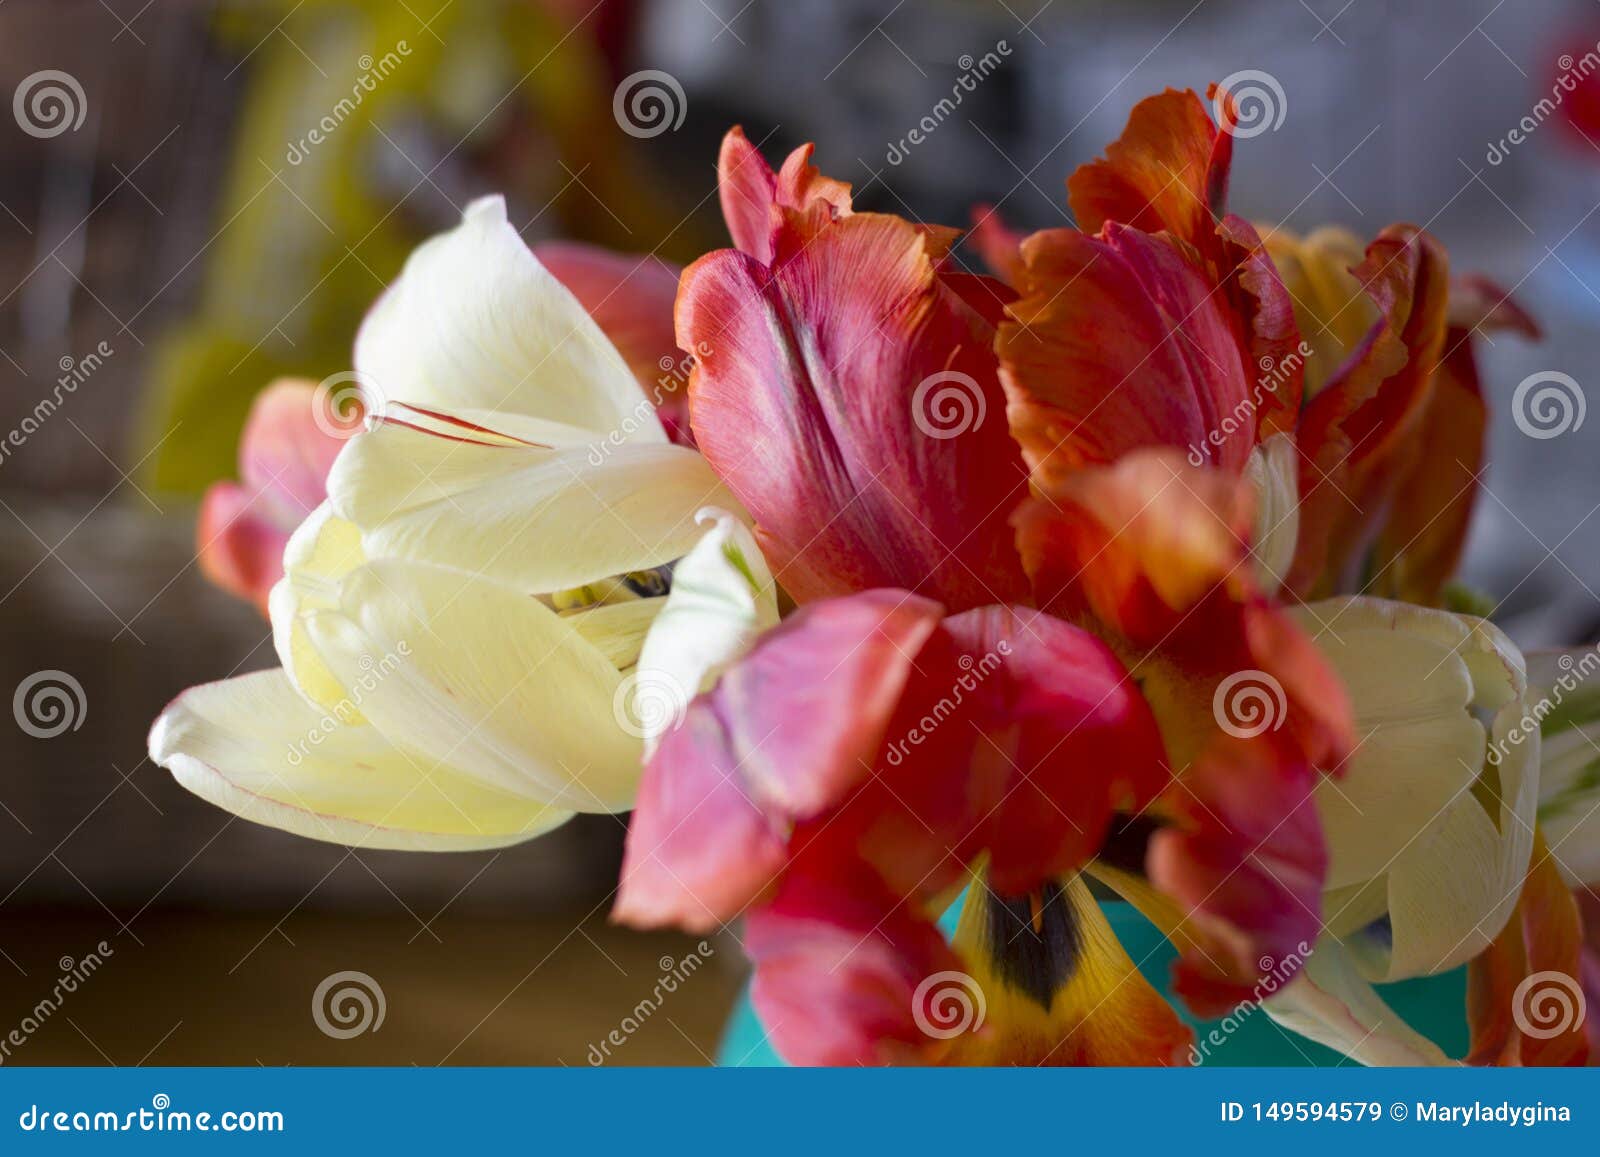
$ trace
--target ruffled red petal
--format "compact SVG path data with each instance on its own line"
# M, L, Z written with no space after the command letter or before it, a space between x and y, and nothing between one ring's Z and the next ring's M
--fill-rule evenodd
M1174 784L1156 807L1170 823L1152 836L1146 865L1151 884L1178 903L1187 926L1175 939L1183 950L1174 967L1174 989L1200 1017L1218 1017L1248 997L1262 976L1305 958L1321 931L1321 897L1328 858L1312 794L1318 774L1299 747L1270 733L1248 739L1221 737Z
M1261 671L1274 679L1285 696L1284 720L1312 762L1325 769L1336 769L1355 742L1348 697L1337 677L1306 634L1255 589L1249 555L1253 502L1248 483L1222 471L1192 467L1175 451L1147 450L1127 455L1113 466L1081 469L1057 476L1017 513L1018 545L1041 606L1065 617L1091 616L1110 634L1207 697L1201 713L1164 703L1160 716L1176 759L1192 758L1216 732L1209 696L1220 680L1244 671ZM1198 726L1185 725L1189 715L1198 715Z
M691 702L683 722L663 738L646 768L628 837L615 918L640 926L674 925L703 931L733 918L772 887L788 861L790 837L796 825L829 812L872 775L916 658L942 615L941 607L901 591L883 590L806 607L767 634L745 658L724 673L715 689Z
M1023 244L1022 298L1009 309L1013 321L1001 327L998 346L1013 432L1032 471L1110 462L1136 448L1167 446L1238 473L1261 435L1262 402L1274 391L1257 384L1244 322L1210 280L1196 253L1173 240L1110 223L1098 237L1063 228L1036 233Z
M851 185L824 176L809 162L814 146L809 144L793 151L776 174L749 140L737 126L725 135L719 158L718 171L721 208L735 247L764 264L771 264L776 252L776 233L796 219L814 221L809 230L852 213Z
M1193 91L1169 90L1142 100L1134 107L1122 135L1108 147L1104 158L1079 167L1067 181L1069 202L1079 229L1095 233L1107 222L1116 222L1151 234L1165 231L1192 245L1201 245L1211 233L1225 206L1233 137L1218 130L1205 105Z
M676 313L679 345L698 352L690 387L692 423L699 449L756 519L761 544L780 584L801 602L884 586L906 587L939 600L955 610L1018 599L1025 587L1006 517L1025 489L1021 463L1005 427L989 325L942 282L936 266L941 255L928 233L897 217L860 213L839 220L812 238L782 229L771 268L744 252L718 251L693 264L685 275Z
M1357 588L1356 577L1400 486L1419 460L1422 446L1420 435L1446 339L1449 277L1446 253L1432 237L1414 226L1390 226L1368 247L1365 261L1354 271L1382 313L1360 347L1304 409L1297 436L1302 457L1300 535L1287 586L1304 596Z
M828 875L797 873L787 877L770 902L753 909L745 923L741 944L755 968L751 997L772 1045L783 1058L796 1065L873 1065L935 1062L949 1051L951 1040L929 1034L928 979L961 975L961 962L931 919L888 892L881 882L845 862Z

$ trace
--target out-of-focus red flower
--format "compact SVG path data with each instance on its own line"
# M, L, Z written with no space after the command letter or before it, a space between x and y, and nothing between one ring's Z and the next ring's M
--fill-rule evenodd
M198 565L207 578L228 592L250 601L266 616L268 592L282 575L282 552L292 531L326 496L326 476L344 441L332 424L317 422L317 384L301 379L281 379L268 387L256 398L242 435L239 450L240 482L220 482L211 487L203 498L197 527ZM340 414L339 419L359 423L359 414Z
M1548 91L1559 95L1561 119L1568 129L1586 142L1583 148L1584 153L1600 142L1600 66L1595 63L1600 50L1600 28L1592 26L1580 35L1576 34L1567 39L1562 50L1551 57L1553 67L1543 79L1548 81Z

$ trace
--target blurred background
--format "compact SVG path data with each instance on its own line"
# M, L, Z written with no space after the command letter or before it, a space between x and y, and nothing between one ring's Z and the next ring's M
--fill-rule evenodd
M48 737L0 727L0 1032L35 1021L0 1058L10 1063L586 1063L616 1029L605 1063L705 1063L742 978L734 945L625 934L605 923L624 821L586 816L536 843L490 855L409 856L310 843L235 820L190 797L143 757L148 722L183 687L275 663L266 623L204 582L192 564L194 504L207 483L234 475L235 439L253 395L276 375L347 371L355 325L418 239L450 225L473 195L502 190L528 241L570 237L683 262L724 242L713 180L718 138L736 122L772 157L811 139L824 172L855 183L858 205L958 225L983 201L1022 227L1068 224L1062 179L1117 134L1133 102L1166 86L1199 87L1247 69L1268 73L1281 92L1282 124L1239 145L1230 204L1252 219L1300 230L1340 222L1366 237L1396 219L1420 222L1446 242L1456 271L1479 270L1510 289L1546 328L1542 344L1480 337L1486 387L1502 415L1518 382L1540 371L1592 382L1600 316L1600 144L1600 6L1587 0L0 0L0 96L13 95L0 145L0 693L43 671L66 672L84 691L76 727ZM1545 440L1498 422L1465 577L1499 603L1498 619L1526 647L1594 639L1600 577L1600 418ZM367 973L385 996L382 1029L345 1040L321 1031L308 1009L319 983L341 970ZM643 73L671 105L664 122L631 118L626 100ZM660 1010L622 1026L658 979L700 961ZM95 975L42 1018L37 1004L92 957Z

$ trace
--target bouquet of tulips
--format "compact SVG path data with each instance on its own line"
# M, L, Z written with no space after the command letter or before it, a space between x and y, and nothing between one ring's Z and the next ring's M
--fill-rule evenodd
M1403 223L1363 242L1336 228L1301 236L1256 226L1226 210L1237 106L1216 90L1163 92L1136 105L1121 137L1066 182L1075 225L1020 236L983 208L959 253L960 230L854 209L851 190L796 151L775 170L737 128L722 143L719 196L733 244L682 269L565 244L527 248L497 197L472 203L459 226L421 246L360 328L351 374L274 386L259 400L242 442L242 482L216 486L202 508L199 556L209 575L269 614L280 667L187 690L155 722L150 753L188 789L237 815L319 840L422 851L492 848L537 837L579 812L633 813L613 918L632 926L735 931L754 968L753 1001L777 1050L793 1063L1180 1064L1193 1057L1190 1017L1213 1018L1255 1000L1281 1025L1368 1064L1451 1064L1438 1046L1395 1015L1374 985L1467 967L1471 1063L1576 1064L1592 1056L1581 896L1600 875L1600 798L1584 683L1600 653L1526 656L1452 584L1483 466L1488 400L1473 359L1479 333L1538 330L1488 279L1452 274L1439 241ZM1178 952L1165 993L1142 974L1107 922L1100 900L1116 895L1148 917ZM939 977L967 981L986 1014L962 1033L938 1029Z

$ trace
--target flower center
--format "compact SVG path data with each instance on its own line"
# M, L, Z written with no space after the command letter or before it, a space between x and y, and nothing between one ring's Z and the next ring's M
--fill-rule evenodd
M551 594L545 599L551 608L563 614L587 610L599 606L611 606L643 599L666 597L671 591L673 571L677 564L676 560L651 569L624 573Z
M1056 996L1074 974L1083 949L1082 930L1060 884L1053 881L1040 889L1019 897L1001 897L985 886L982 897L973 897L985 906L982 946L998 979L1049 1011Z

